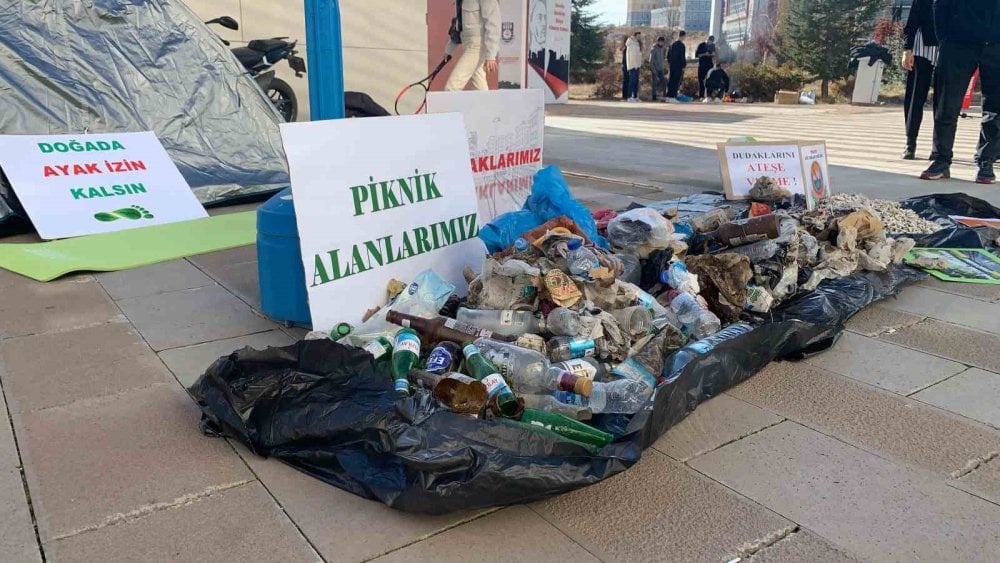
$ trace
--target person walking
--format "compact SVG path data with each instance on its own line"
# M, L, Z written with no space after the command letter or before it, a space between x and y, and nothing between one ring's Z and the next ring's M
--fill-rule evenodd
M685 30L680 30L678 39L670 46L667 56L669 67L668 89L666 102L671 102L676 100L687 62L686 57L686 48L683 41L686 35Z
M979 69L982 88L983 114L976 158L978 169L975 181L981 184L992 184L996 182L993 166L1000 154L1000 124L996 123L1000 107L1000 0L936 0L934 4L935 27L939 45L935 99L935 160L921 175L921 179L934 180L949 178L957 126L964 95L977 68Z
M902 67L907 71L906 86L904 101L904 111L907 142L902 158L906 160L915 160L917 141L924 115L924 109L930 89L938 56L938 40L935 30L933 18L933 0L913 0L908 19L904 30L905 40Z
M641 44L639 40L641 33L636 31L628 40L626 44L626 61L629 78L629 96L628 101L636 103L640 101L638 97L639 89L639 71L643 60Z
M665 37L659 36L651 51L649 60L652 73L652 101L657 101L657 96L658 92L662 92L663 96L666 97L666 85L665 62L666 58Z
M697 46L695 56L698 61L698 65L699 98L706 98L706 90L705 81L707 76L715 65L715 59L717 52L714 36L709 36L707 41L701 43Z
M487 73L496 73L498 66L497 59L500 47L501 23L499 0L456 0L456 25L464 50L453 68L445 89L449 91L463 91L470 82L475 90L488 90Z
M705 93L703 103L721 103L730 87L730 79L721 62L708 72L704 81Z

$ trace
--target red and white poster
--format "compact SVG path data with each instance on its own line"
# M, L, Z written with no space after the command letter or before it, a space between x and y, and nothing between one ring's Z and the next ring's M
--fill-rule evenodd
M571 0L528 0L527 38L528 68L528 88L541 88L545 91L546 103L562 103L569 100L569 76L571 29Z

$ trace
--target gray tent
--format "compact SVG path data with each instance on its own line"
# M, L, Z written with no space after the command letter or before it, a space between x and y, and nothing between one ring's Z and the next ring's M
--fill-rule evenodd
M281 120L265 96L214 33L179 0L0 0L0 134L76 134L151 130L155 132L203 205L278 190L289 182L278 126ZM0 177L0 222L15 216L20 207L5 179Z

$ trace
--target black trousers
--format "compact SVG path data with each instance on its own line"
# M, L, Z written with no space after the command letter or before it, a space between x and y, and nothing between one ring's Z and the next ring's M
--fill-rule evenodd
M933 79L935 70L930 61L922 57L914 57L914 68L907 73L904 109L907 140L907 148L915 150L924 115L924 109Z
M629 99L630 95L630 89L629 84L630 82L628 69L623 64L622 69L623 73L622 94L623 101Z
M679 88L680 87L684 72L684 68L671 66L669 70L667 98L677 98Z
M704 98L706 93L705 80L712 67L711 65L705 66L699 64L698 73L699 93L699 97Z
M938 161L951 165L957 125L964 96L975 70L979 68L983 102L983 115L976 157L977 162L995 162L1000 155L1000 127L997 122L997 114L1000 109L1000 44L987 45L963 42L945 41L940 45L935 98L935 142Z

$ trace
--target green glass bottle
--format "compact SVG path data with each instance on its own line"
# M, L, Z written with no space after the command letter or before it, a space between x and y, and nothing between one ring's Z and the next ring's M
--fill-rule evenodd
M612 441L612 435L581 422L557 413L541 411L529 408L524 410L519 421L535 426L547 429L571 440L598 447L603 447Z
M473 343L466 343L463 349L463 354L465 358L465 368L469 375L483 383L486 387L490 399L496 398L497 407L502 416L510 417L515 415L519 407L517 398L497 369L479 350Z
M396 392L401 396L410 396L410 385L408 377L409 371L419 362L421 344L420 337L413 329L403 328L396 333L395 341L392 347L392 373Z
M389 357L393 349L392 342L387 338L380 335L363 346L364 350L371 354L376 361Z
M335 341L345 337L349 335L354 329L352 325L348 323L342 322L336 325L330 333L330 338Z

